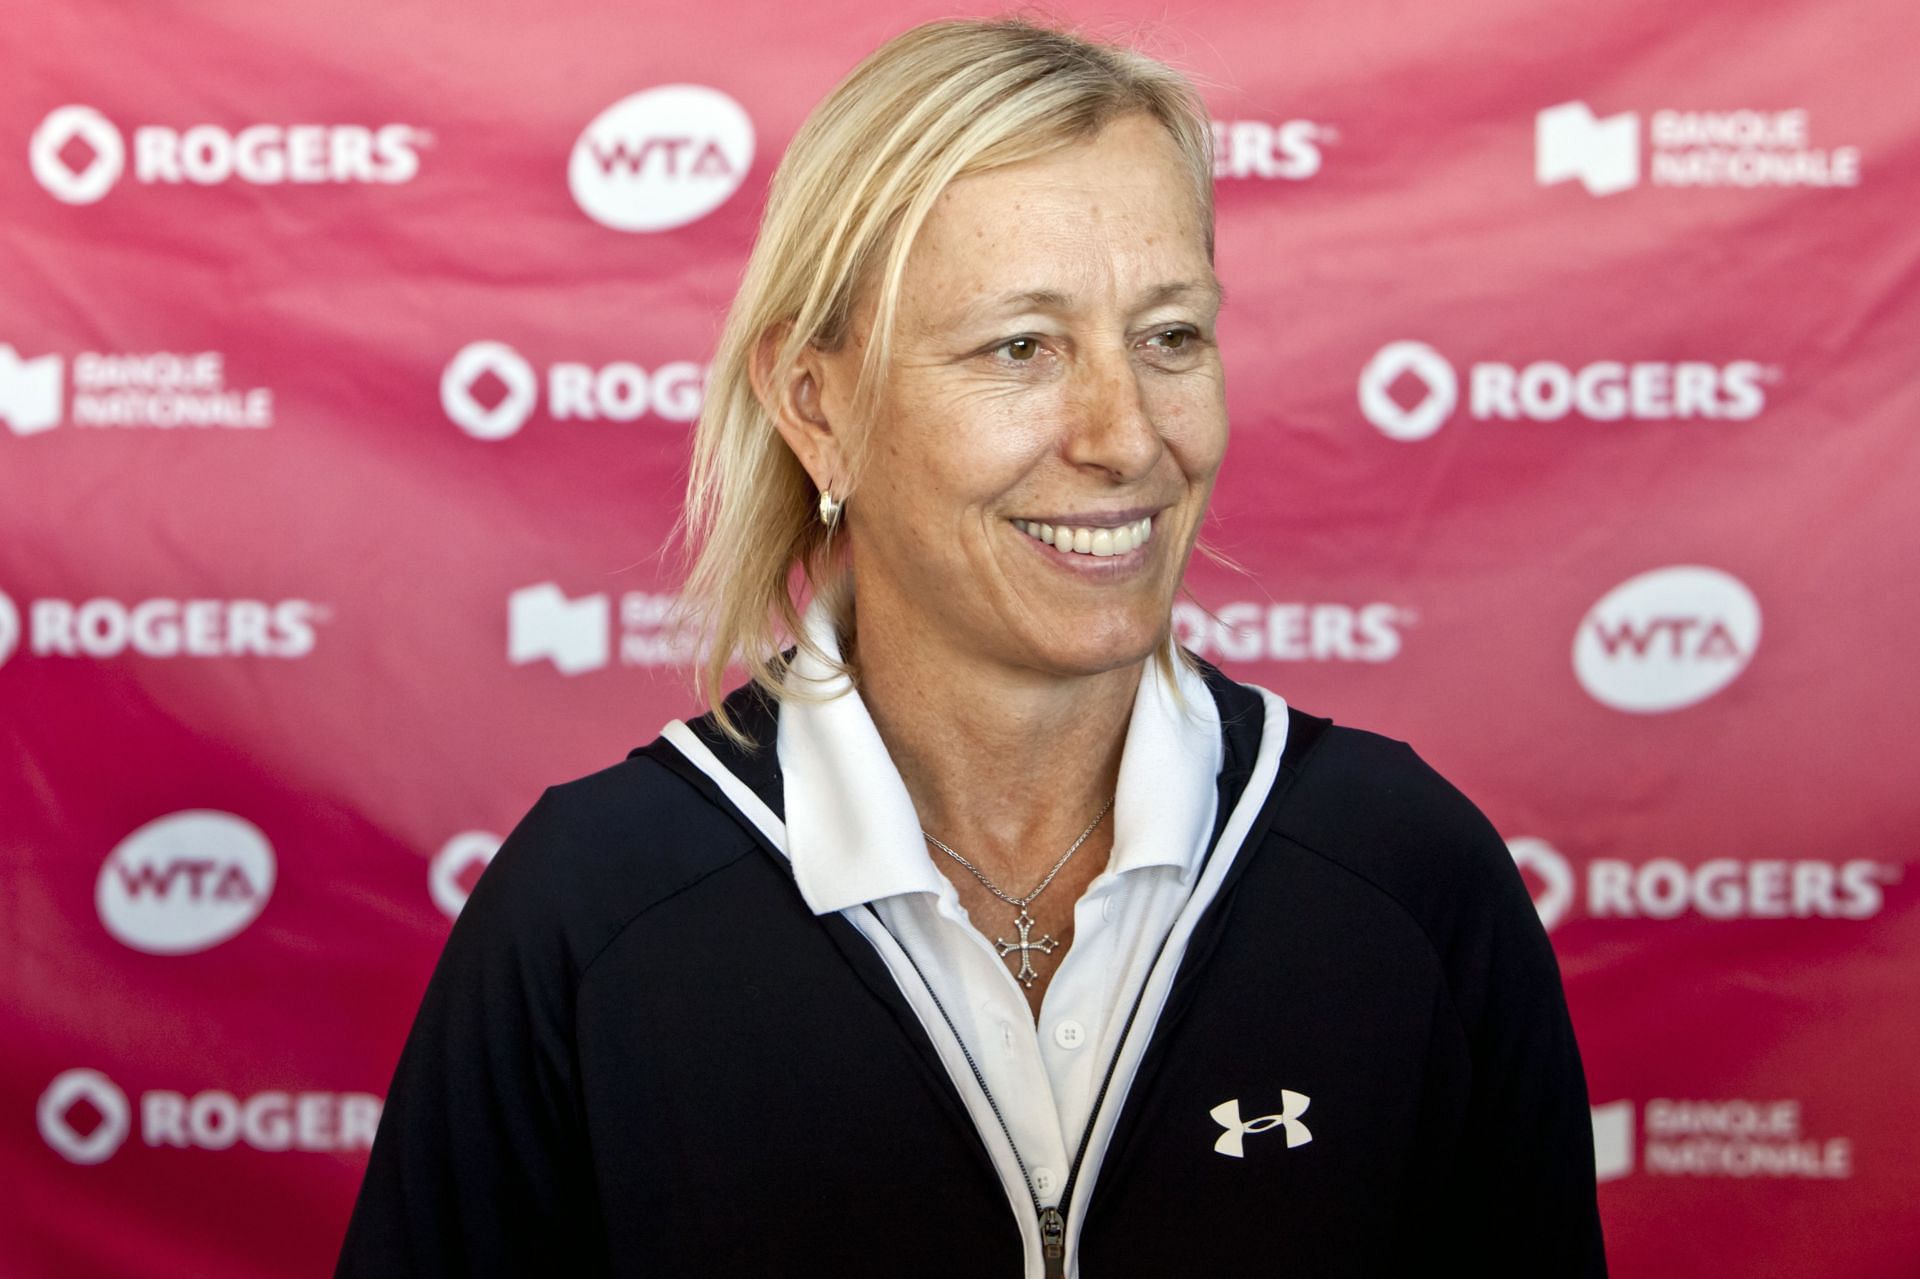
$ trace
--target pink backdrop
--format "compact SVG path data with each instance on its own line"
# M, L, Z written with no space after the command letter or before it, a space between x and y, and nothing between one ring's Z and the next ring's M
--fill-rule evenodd
M610 764L692 703L658 619L676 584L662 558L707 360L781 152L808 108L868 49L938 10L926 5L645 6L112 5L21 6L0 32L0 928L0 1270L11 1277L322 1275L330 1270L392 1066L451 918L494 845L547 785ZM1451 6L1229 3L1068 8L1193 70L1219 123L1219 258L1234 440L1211 535L1250 575L1196 565L1179 624L1190 645L1308 710L1409 739L1510 837L1558 950L1592 1088L1605 1224L1617 1275L1910 1276L1920 1272L1914 1057L1920 918L1908 872L1920 826L1913 749L1920 439L1920 105L1910 66L1920 15L1904 0Z

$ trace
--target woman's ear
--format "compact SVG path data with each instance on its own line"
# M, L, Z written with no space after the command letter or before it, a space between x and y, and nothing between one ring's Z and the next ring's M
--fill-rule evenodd
M777 384L773 380L773 365L790 326L782 325L764 332L755 348L750 373L753 389L782 437L820 491L833 491L844 473L841 436L823 408L823 388L829 356L810 343L803 348L792 370Z

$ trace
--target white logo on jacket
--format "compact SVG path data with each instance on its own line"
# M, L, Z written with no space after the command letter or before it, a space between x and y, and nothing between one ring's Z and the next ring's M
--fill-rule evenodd
M1241 1119L1238 1099L1231 1099L1212 1108L1209 1115L1226 1130L1215 1142L1214 1151L1236 1159L1244 1157L1243 1136L1266 1131L1277 1126L1285 1126L1287 1147L1291 1148L1306 1144L1312 1140L1312 1134L1300 1119L1310 1104L1310 1098L1304 1094L1282 1089L1283 1111L1278 1114L1261 1116L1245 1122Z

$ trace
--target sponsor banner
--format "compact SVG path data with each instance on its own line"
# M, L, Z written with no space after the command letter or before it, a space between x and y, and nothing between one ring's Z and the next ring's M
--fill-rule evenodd
M662 232L682 227L712 213L739 190L755 158L756 134L752 120L736 100L716 88L678 83L642 91L615 102L589 122L573 146L566 169L569 188L580 210L603 227L626 232Z
M151 1152L249 1150L259 1152L352 1152L370 1149L382 1110L382 1098L356 1092L266 1091L242 1097L218 1088L189 1093L165 1089L146 1089L133 1098L102 1071L76 1067L62 1072L42 1092L36 1110L40 1135L48 1147L72 1164L98 1165L118 1155L130 1139Z
M338 1248L386 1081L445 941L498 850L544 789L605 768L695 705L671 542L717 345L786 150L813 106L878 42L870 14L828 4L782 22L693 9L615 15L560 0L533 23L481 7L115 5L76 0L10 12L0 145L12 158L0 228L0 821L0 1024L20 1066L0 1104L5 1279L141 1272L230 1278L297 1268ZM1920 632L1920 432L1914 420L1920 108L1902 52L1920 40L1920 8L1896 0L1660 12L1609 0L1568 15L1499 0L1468 24L1443 7L1207 5L1177 14L1121 0L1082 29L1143 45L1193 74L1213 177L1220 366L1232 435L1204 530L1224 564L1197 558L1171 618L1179 642L1310 714L1407 742L1497 824L1559 961L1589 1083L1611 1274L1905 1274L1920 1240L1892 1206L1920 1201L1899 1137L1920 1127L1896 1047L1920 1036L1898 975L1920 971L1912 733L1920 704L1901 641ZM1153 507L1196 481L1174 383L1121 355L1173 316L1127 303L1165 282L1163 244L1111 239L1113 276L1024 200L1001 242L1038 250L1014 280L991 254L949 263L948 292L1054 290L1073 304L1013 320L928 372L1023 470L944 476L983 511ZM1283 1105L1282 1082L1325 1104L1312 1080L1223 1081L1199 1158L1231 1129L1251 1168L1318 1122ZM965 373L973 351L1026 333L1048 338L1067 377L986 384ZM1113 425L1129 386L1164 443L1113 471L1072 446ZM872 434L945 431L938 400ZM915 101L883 122L910 146L929 136ZM937 501L917 537L966 536ZM136 1259L104 1221L143 1222ZM1110 236L1125 211L1102 202L1094 237Z
M1572 653L1573 669L1582 688L1601 704L1629 713L1652 714L1680 710L1705 700L1731 685L1752 661L1760 641L1762 611L1750 588L1729 573L1705 566L1681 565L1643 572L1613 588L1593 605L1577 627Z
M422 152L434 142L431 132L408 124L300 124L254 123L233 127L216 124L195 124L183 127L144 123L124 131L99 110L85 104L68 104L49 112L34 131L29 144L29 166L35 180L52 198L74 206L100 202L122 182L169 186L365 184L396 185L412 181L420 173Z
M1589 423L1654 422L1746 423L1761 417L1770 388L1782 381L1781 369L1749 359L1718 363L1700 360L1599 360L1576 366L1551 360L1535 360L1524 364L1487 360L1472 362L1463 372L1433 346L1417 340L1400 340L1383 345L1361 370L1357 397L1362 416L1390 439L1409 442L1427 439L1460 415L1476 422L1566 422Z
M1416 611L1390 602L1377 601L1355 605L1329 602L1318 603L1232 602L1211 609L1183 599L1173 606L1173 628L1177 642L1209 661L1339 662L1386 663L1400 656L1406 631L1418 622Z
M1712 920L1757 919L1786 920L1826 919L1864 921L1878 916L1886 906L1888 890L1905 878L1901 863L1862 857L1842 859L1711 856L1696 862L1658 856L1635 860L1613 857L1587 859L1580 871L1550 842L1526 835L1508 840L1508 848L1529 886L1542 924L1550 930L1569 918L1674 920L1685 917Z
M1803 1120L1803 1103L1797 1099L1743 1100L1679 1100L1655 1098L1638 1107L1628 1099L1591 1107L1598 1179L1605 1183L1630 1176L1747 1179L1844 1180L1855 1176L1854 1142L1848 1136L1812 1135Z
M508 601L508 661L516 666L544 661L565 676L579 675L615 664L626 666L685 665L693 660L697 652L693 639L674 624L678 602L675 596L641 591L590 594L575 598L567 596L555 582L546 582L512 591Z
M1702 188L1850 188L1861 184L1862 160L1858 145L1815 146L1808 109L1654 110L1643 123L1640 112L1624 111L1600 118L1586 103L1575 100L1538 111L1535 126L1535 177L1540 186L1575 181L1593 196L1609 196L1631 189L1645 180L1654 186Z
M541 375L525 357L505 343L483 339L464 346L444 368L440 384L441 404L448 418L472 438L493 441L515 436L537 411L553 422L633 422L644 417L671 423L691 423L699 416L710 368L690 361L671 361L651 370L625 360L596 366L575 361L555 362Z
M23 358L12 345L0 343L0 418L16 436L39 435L65 423L81 428L266 428L275 424L274 394L270 387L229 385L225 354L219 351L118 353L82 352L72 358L70 384L64 373L68 362L56 352Z
M102 597L79 600L45 597L24 601L24 608L0 591L0 665L10 657L112 659L128 655L154 659L251 657L293 660L309 656L316 646L320 626L331 619L331 607L311 600L189 599L162 597L131 602Z
M1295 182L1313 178L1323 170L1326 149L1339 141L1339 131L1333 126L1307 119L1292 119L1279 122L1245 118L1212 121L1215 179L1225 181L1259 179Z

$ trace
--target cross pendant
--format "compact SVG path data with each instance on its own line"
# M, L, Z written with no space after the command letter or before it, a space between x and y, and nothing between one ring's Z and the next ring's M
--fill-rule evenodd
M1020 969L1014 976L1029 990L1038 974L1030 962L1030 952L1037 950L1044 954L1051 954L1059 943L1048 934L1035 941L1029 939L1034 922L1023 907L1014 923L1020 937L1017 943L995 938L1002 958L1016 951L1020 952Z

